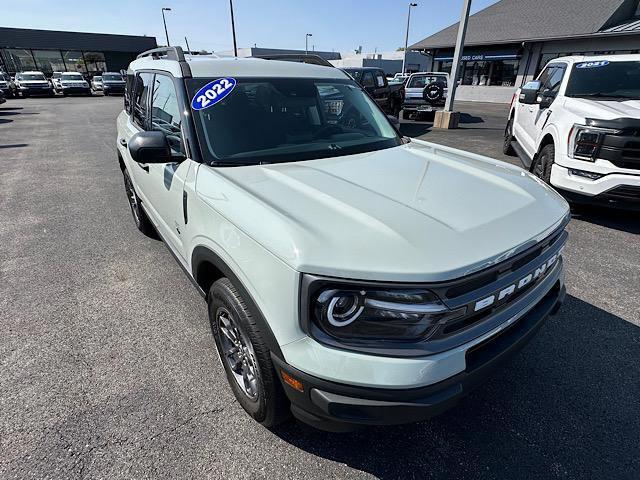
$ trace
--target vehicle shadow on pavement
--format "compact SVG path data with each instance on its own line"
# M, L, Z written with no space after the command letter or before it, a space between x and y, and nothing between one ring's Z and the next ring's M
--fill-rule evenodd
M0 124L9 123L14 121L10 119L6 119L0 118Z
M486 383L445 414L420 424L371 428L348 434L334 434L317 431L298 424L286 424L275 431L281 438L303 450L385 479L434 478L639 478L640 458L638 448L640 436L640 327L570 295L566 305L557 316L550 318L534 340Z
M0 145L0 149L6 149L19 148L26 147L30 144L26 144L22 143L24 144L14 144Z
M572 217L580 220L602 226L608 228L635 234L640 234L640 221L638 220L639 212L626 211L590 206L580 206L576 208L572 206Z

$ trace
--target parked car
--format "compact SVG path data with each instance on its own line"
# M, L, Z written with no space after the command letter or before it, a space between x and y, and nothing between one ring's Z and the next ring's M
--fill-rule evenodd
M28 97L32 95L44 95L53 96L54 92L52 87L42 72L36 71L28 71L26 72L21 72L16 74L15 79L15 84L17 92L23 97Z
M400 136L366 92L342 70L309 64L247 58L186 57L178 46L145 51L128 68L124 109L117 118L117 152L134 221L140 232L159 234L207 303L213 335L230 386L239 404L257 421L270 427L292 415L323 430L347 430L363 425L415 422L442 412L488 377L489 371L528 342L549 315L557 311L565 295L562 252L567 236L568 205L562 197L521 168L466 152ZM341 111L356 108L359 120L356 125L341 121Z
M403 85L399 84L389 84L383 70L379 68L367 67L358 68L352 67L342 69L357 81L382 109L385 113L398 117L403 100Z
M6 101L5 95L3 90L0 90L0 105L4 104Z
M514 95L505 132L504 153L518 154L525 167L558 190L574 203L591 203L640 210L640 54L629 55L573 56L558 58L547 64L536 80L527 84Z
M56 90L57 93L61 93L65 96L72 94L78 94L91 95L92 91L90 85L81 73L77 72L63 72L59 79L59 86Z
M443 107L448 94L449 77L447 73L441 72L421 72L412 74L408 79L405 86L405 91L404 102L402 106L403 114L403 119L416 118L422 114L435 112Z
M409 73L397 73L390 79L388 78L389 83L398 84L398 83L403 84L405 84L407 79L409 78L411 74Z
M102 78L102 76L94 76L91 82L91 87L93 91L102 91L103 87Z
M112 94L123 94L125 89L125 82L121 74L116 72L104 72L102 75L103 90L103 94L106 96Z
M60 80L62 75L64 72L58 71L54 71L56 72L53 72L51 77L50 80L55 92L61 92L62 88L60 84Z
M0 92L1 90L6 98L11 98L16 96L16 88L14 82L8 74L0 72Z

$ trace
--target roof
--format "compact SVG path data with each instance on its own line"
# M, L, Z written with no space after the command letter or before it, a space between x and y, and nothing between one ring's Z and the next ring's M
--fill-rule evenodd
M502 0L470 16L464 45L482 45L561 38L596 34L609 25L609 21L623 11L630 10L626 18L633 15L632 5L637 6L637 0ZM411 49L445 48L454 46L456 39L459 23L456 23L410 46Z
M349 78L345 73L336 68L295 62L249 58L218 58L214 56L196 55L184 55L194 77L204 77L208 78L227 77L288 77L311 78L337 78L342 79ZM132 62L129 68L136 70L150 68L171 72L175 77L181 77L182 75L179 63L175 60L155 59L151 57L143 57Z
M602 30L603 33L624 32L640 32L640 18L635 18L630 21Z
M154 48L157 46L155 37L76 32L45 30L10 28L0 27L0 47L9 48L52 49L67 50L130 52L138 52Z

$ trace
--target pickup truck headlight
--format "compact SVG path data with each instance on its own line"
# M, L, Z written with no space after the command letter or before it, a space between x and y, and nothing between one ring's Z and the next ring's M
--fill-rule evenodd
M352 289L339 286L337 288L329 287L322 289L312 297L312 320L322 331L338 339L365 340L423 340L429 338L441 321L464 315L464 309L452 310L446 307L434 293L421 289L383 289L373 288L362 289L356 288Z
M584 160L593 162L596 160L603 139L606 134L616 134L620 132L612 129L601 128L575 124L570 131L568 139L568 156L573 159Z

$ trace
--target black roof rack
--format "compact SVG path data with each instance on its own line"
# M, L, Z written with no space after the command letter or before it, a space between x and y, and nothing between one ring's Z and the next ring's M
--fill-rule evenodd
M158 59L162 57L167 57L168 60L185 61L184 53L181 47L177 46L170 46L168 47L161 47L145 51L139 54L136 59L138 59L149 56L153 57L154 59Z
M170 60L174 60L179 62L181 69L184 78L192 78L191 70L185 58L183 50L180 46L170 46L168 47L161 47L145 51L139 54L136 58L139 59L146 57L151 57L154 59L159 59L164 58Z
M269 60L289 61L294 62L312 64L330 67L335 68L332 64L323 58L318 55L312 54L276 54L272 55L256 55L251 58L257 58Z

